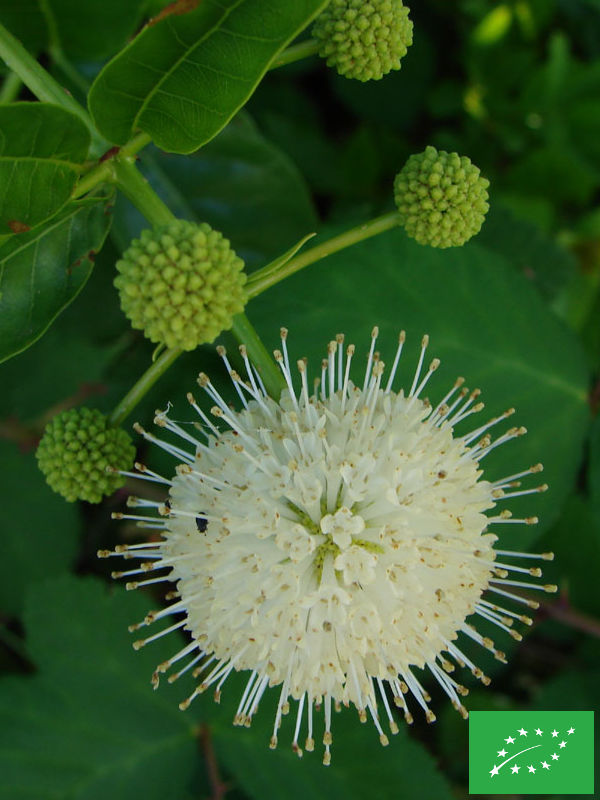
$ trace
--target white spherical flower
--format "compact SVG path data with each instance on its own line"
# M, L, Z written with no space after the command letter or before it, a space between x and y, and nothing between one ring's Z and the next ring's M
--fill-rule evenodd
M343 347L343 336L330 343L319 386L310 393L305 360L297 362L300 379L295 387L283 328L282 351L274 352L287 386L279 401L269 397L242 347L247 381L232 369L223 348L219 349L243 407L234 412L204 374L198 380L213 405L211 419L189 395L204 435L200 440L162 411L155 423L182 438L184 446L160 440L137 426L139 432L171 453L180 463L170 481L139 465L141 476L169 488L166 503L130 498L130 505L153 507L159 515L117 514L161 530L161 540L100 552L104 556L122 554L143 559L141 567L113 574L129 578L128 589L167 580L177 583L176 603L148 615L141 626L173 614L181 616L177 623L135 644L137 648L179 627L189 632L189 643L156 670L154 681L177 662L190 659L172 679L194 667L201 680L182 708L210 686L218 697L229 673L247 669L249 677L233 722L248 725L267 687L278 687L279 696L271 743L273 747L290 698L298 702L292 742L298 754L301 730L307 751L314 748L313 709L324 708L325 764L330 761L332 707L354 705L362 721L370 714L383 745L388 743L380 720L385 717L393 734L398 730L390 697L410 723L413 699L434 720L419 673L428 670L464 717L468 716L460 698L467 690L453 678L454 662L487 683L484 673L460 650L459 635L468 636L503 661L505 655L472 626L474 616L487 620L520 640L512 621L532 622L518 611L502 608L494 600L538 605L517 593L520 587L553 591L556 587L507 578L510 572L540 577L542 571L504 562L508 560L553 557L493 549L497 538L489 527L505 523L535 524L536 518L513 519L507 510L496 511L497 504L513 496L546 490L546 485L519 491L520 478L541 471L541 464L494 482L482 479L481 461L494 449L526 432L514 426L493 440L489 431L512 414L513 409L466 433L461 423L482 409L477 390L469 393L460 378L435 406L422 396L439 360L422 370L429 337L425 337L409 391L392 389L405 337L402 332L388 380L374 346L378 329L374 329L362 386L349 379L355 346ZM166 568L162 577L140 577Z

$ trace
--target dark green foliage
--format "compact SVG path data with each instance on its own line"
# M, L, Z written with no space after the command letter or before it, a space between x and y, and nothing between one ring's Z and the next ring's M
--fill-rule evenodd
M90 108L97 127L92 148L82 120L54 103L38 102L28 89L5 83L0 111L0 451L3 509L0 525L0 796L9 800L166 800L218 797L224 783L226 800L363 800L444 800L467 797L468 727L437 686L423 678L439 721L428 726L419 715L382 749L372 725L360 726L350 708L335 717L332 767L323 769L319 751L298 759L289 747L296 714L284 718L278 750L269 750L277 688L266 693L250 730L230 725L247 676L233 673L223 688L221 704L199 697L184 714L176 707L197 685L190 671L171 687L165 679L155 692L149 680L155 667L187 644L178 631L134 653L126 628L165 603L156 586L128 594L110 582L111 562L97 560L95 551L147 537L130 521L110 522L130 492L164 503L166 487L131 481L118 493L102 499L118 482L97 470L94 493L81 469L74 476L98 505L66 503L45 484L34 453L49 421L69 409L91 406L103 421L152 363L152 346L122 313L114 284L116 261L149 222L112 186L114 150L102 161L105 181L79 193L76 181L94 174L104 139L122 146L141 131L155 144L140 152L139 168L175 215L221 230L252 273L277 258L308 234L318 232L299 252L394 208L394 177L410 157L429 146L467 156L490 182L490 210L478 234L462 248L438 249L416 244L400 228L320 260L248 302L246 312L269 350L279 346L279 327L288 327L290 358L308 357L309 376L318 374L327 343L340 330L361 348L377 323L382 360L390 364L400 328L407 331L404 363L415 363L422 333L431 335L430 353L442 362L426 391L436 401L458 375L482 389L482 422L512 406L528 434L493 453L482 465L493 479L543 460L549 492L517 498L511 506L515 516L538 515L540 525L502 528L502 547L556 553L554 562L544 562L544 579L559 586L558 596L545 595L521 643L486 628L509 658L506 666L476 647L464 649L493 680L489 688L455 672L471 691L464 704L471 710L598 708L600 524L600 213L600 7L597 0L535 0L495 4L487 0L424 0L410 4L414 41L396 70L376 81L347 80L317 57L270 70L273 59L299 32L305 38L326 0L177 3L165 12L166 0L0 0L0 21ZM191 431L187 393L203 370L236 408L240 403L212 346L201 346L179 359L142 399L122 427L129 432L135 419L151 430L155 410L173 402L173 418ZM175 460L136 438L141 461L170 476ZM220 336L235 369L242 372L233 335ZM135 457L127 433L112 431L122 439L123 467ZM57 478L75 498L74 482L61 467Z

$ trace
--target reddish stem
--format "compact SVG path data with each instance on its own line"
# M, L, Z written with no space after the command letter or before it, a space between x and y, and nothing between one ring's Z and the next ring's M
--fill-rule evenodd
M209 781L211 788L211 800L223 800L229 788L222 780L211 739L210 730L207 725L202 725L200 732L200 740L203 754L208 774Z

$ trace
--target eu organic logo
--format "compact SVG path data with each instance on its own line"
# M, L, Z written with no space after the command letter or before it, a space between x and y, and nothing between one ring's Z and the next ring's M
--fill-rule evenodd
M558 711L532 712L511 711L507 712L471 712L469 724L469 792L479 794L594 794L593 712L571 711Z

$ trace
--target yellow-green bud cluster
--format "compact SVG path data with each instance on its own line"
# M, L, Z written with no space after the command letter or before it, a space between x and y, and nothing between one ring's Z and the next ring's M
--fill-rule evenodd
M480 170L466 157L438 150L430 145L423 152L411 156L394 180L395 201L407 234L421 244L442 248L462 245L479 231L489 208L488 193L489 181L480 175Z
M233 316L244 310L246 299L243 288L247 277L243 271L244 263L236 254L225 237L205 223L200 224L177 219L168 225L142 231L139 239L133 241L116 265L119 274L115 280L115 286L119 290L122 309L131 321L133 327L142 330L151 341L173 348L192 350L202 343L212 342L222 331L231 327Z
M407 49L412 43L413 23L408 17L409 9L404 6L401 0L331 0L328 6L316 19L312 33L319 44L319 55L327 60L327 65L335 67L341 75L363 81L378 80L391 71L400 69L400 61L406 55Z
M106 469L127 470L131 468L135 455L135 448L128 434L123 429L110 427L107 418L99 411L84 407L65 411L57 415L48 423L36 453L39 467L51 488L71 502L85 500L92 503L99 503L103 496L111 494L124 484L124 477Z

